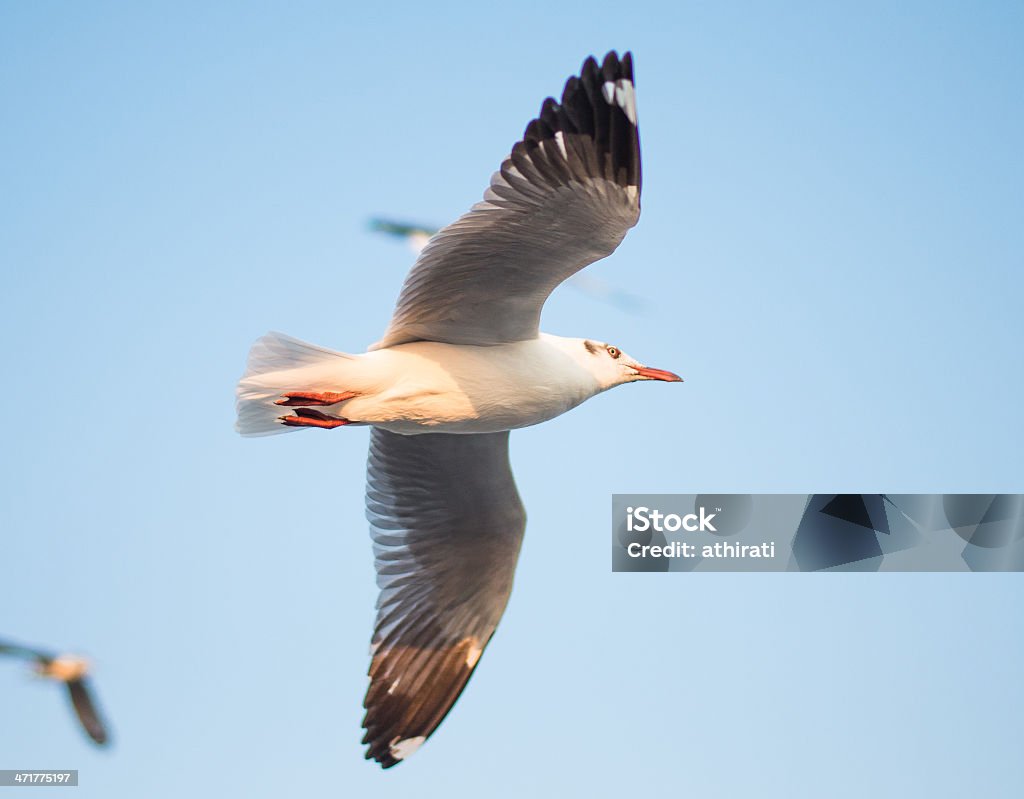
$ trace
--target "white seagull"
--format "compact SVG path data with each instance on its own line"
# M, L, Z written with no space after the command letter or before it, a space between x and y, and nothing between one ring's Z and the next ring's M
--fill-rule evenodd
M681 381L677 374L645 366L613 345L591 339L560 337L539 332L541 307L555 287L585 266L612 253L640 215L641 171L632 57L609 52L600 66L592 57L566 83L560 103L549 97L491 181L482 201L432 238L409 273L384 338L363 355L344 354L272 332L255 342L237 389L238 432L251 437L307 428L329 429L353 424L372 425L367 471L367 504L380 592L365 705L366 755L387 768L408 757L437 728L465 686L507 605L526 518L508 462L508 431L550 420L613 386L642 380Z

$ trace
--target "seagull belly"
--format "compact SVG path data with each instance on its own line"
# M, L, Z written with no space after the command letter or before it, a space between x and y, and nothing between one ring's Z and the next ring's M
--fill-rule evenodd
M539 340L484 347L426 342L415 342L360 355L365 382L375 387L344 403L342 412L348 420L375 425L396 433L413 434L436 432L471 434L502 431L532 425L558 416L599 391L592 378Z

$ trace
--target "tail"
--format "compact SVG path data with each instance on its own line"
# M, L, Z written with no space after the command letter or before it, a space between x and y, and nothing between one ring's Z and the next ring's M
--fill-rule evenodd
M300 429L282 424L280 418L291 413L289 408L274 404L287 392L297 390L319 391L328 390L338 382L339 368L343 362L353 360L354 356L310 344L277 332L270 332L255 342L249 353L246 370L236 388L237 431L244 436L264 436Z

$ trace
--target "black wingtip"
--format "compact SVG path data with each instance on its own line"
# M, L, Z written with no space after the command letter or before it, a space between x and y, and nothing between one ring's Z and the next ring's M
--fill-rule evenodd
M616 50L610 50L605 55L598 66L597 60L592 56L585 60L580 72L587 68L588 62L592 63L591 71L600 73L605 80L627 79L633 82L633 55L631 51L626 50L620 58Z
M584 61L581 67L581 75L588 74L592 75L597 73L600 69L596 60L593 56L588 56Z
M619 60L616 51L612 50L607 53L602 61L601 70L602 76L607 80L614 80L619 77Z
M386 770L392 768L402 761L392 756L386 749L380 750L376 745L371 745L364 755L365 760L376 762L382 769ZM363 744L369 743L364 737Z
M599 63L592 55L583 60L579 75L568 77L559 102L549 96L543 102L538 116L527 125L520 144L515 145L509 162L519 170L520 176L534 183L561 183L574 178L600 177L612 180L625 188L635 187L639 196L642 178L636 108L632 53L628 51L620 58L615 50L610 50ZM590 144L569 140L577 136L590 140ZM552 147L557 139L561 154ZM503 164L502 175L510 179Z
M631 51L626 51L622 57L620 62L621 66L622 76L630 81L634 81L633 66L633 59Z

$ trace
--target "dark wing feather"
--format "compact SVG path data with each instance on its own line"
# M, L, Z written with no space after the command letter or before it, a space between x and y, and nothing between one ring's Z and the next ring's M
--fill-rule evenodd
M70 699L76 714L84 730L95 743L102 745L108 743L108 732L97 711L89 682L84 678L67 682Z

